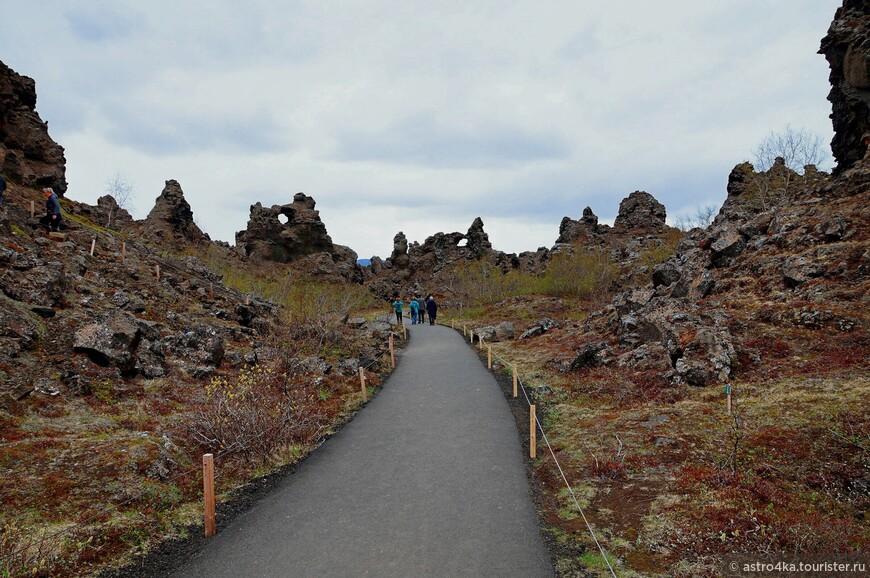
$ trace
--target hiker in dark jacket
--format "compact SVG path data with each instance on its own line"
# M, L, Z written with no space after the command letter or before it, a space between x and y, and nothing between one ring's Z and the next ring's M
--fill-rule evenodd
M62 216L60 204L58 199L52 188L44 188L43 191L46 197L46 215L39 220L39 223L47 229L57 231L62 225Z
M426 310L428 314L429 320L429 325L434 325L436 320L437 310L438 306L433 296L431 294L427 297L426 304Z
M421 324L425 323L426 311L426 301L422 298L417 298L418 306L418 313L419 317L417 322Z

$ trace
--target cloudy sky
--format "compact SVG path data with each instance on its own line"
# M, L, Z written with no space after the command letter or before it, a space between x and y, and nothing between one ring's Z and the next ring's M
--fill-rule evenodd
M819 134L827 145L832 137L826 61L816 53L840 0L765 0L477 1L183 0L3 0L0 59L16 71L36 79L39 112L55 140L66 148L69 197L93 204L116 173L134 187L133 214L144 219L168 179L179 180L199 225L214 238L233 242L235 232L245 228L251 203L284 204L299 190L313 196L334 242L351 246L362 257L389 254L397 230L420 242L437 231L464 231L480 215L496 249L517 252L554 244L562 216L579 217L587 205L605 222L613 222L620 200L635 190L647 190L667 206L669 219L724 200L728 172L736 163L752 159L752 151L767 134L789 125Z

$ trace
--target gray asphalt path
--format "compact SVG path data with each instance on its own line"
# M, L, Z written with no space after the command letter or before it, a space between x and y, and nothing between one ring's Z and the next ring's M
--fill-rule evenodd
M410 325L411 338L397 368L376 398L350 423L326 443L265 498L206 543L205 548L173 575L180 577L393 576L464 576L533 577L554 575L531 501L515 424L497 383L457 333L443 326Z

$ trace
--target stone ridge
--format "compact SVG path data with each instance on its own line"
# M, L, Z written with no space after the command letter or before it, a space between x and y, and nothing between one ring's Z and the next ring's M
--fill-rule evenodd
M35 110L37 98L34 79L17 74L0 60L0 173L13 183L34 188L52 187L61 197L67 190L64 149L48 135L48 123L43 121Z

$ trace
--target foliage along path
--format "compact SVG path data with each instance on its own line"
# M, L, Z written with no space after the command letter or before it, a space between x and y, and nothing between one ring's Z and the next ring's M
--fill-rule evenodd
M174 574L180 577L259 576L553 576L553 572L531 501L516 426L498 385L460 335L444 326L409 325L410 341L395 370L379 393L357 417L313 454L271 493L205 543L204 548Z

